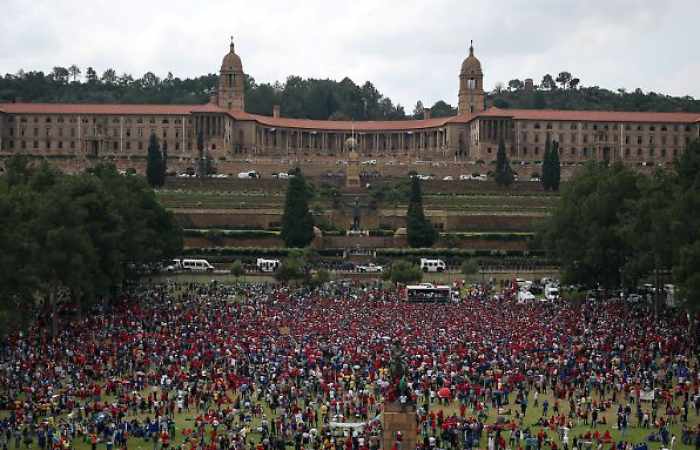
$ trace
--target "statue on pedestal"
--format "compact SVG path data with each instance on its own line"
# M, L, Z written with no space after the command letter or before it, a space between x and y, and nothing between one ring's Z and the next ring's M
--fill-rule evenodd
M359 198L356 197L353 205L352 216L353 218L352 231L360 231L360 213Z
M393 343L391 351L390 374L390 388L388 398L389 401L398 401L401 405L412 404L411 392L408 386L408 368L404 360L404 355L398 339Z

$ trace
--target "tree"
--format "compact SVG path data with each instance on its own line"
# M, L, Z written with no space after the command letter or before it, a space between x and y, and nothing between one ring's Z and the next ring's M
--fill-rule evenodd
M414 108L413 113L413 118L416 119L422 119L424 115L424 111L425 109L423 105L422 101L418 100Z
M556 89L556 84L551 74L545 74L543 78L540 86L544 89L551 90L549 91Z
M69 70L63 67L54 67L51 75L54 81L60 84L66 84L68 81L70 75Z
M634 257L635 251L621 235L621 218L634 213L634 203L640 196L638 181L640 175L619 164L608 166L591 163L586 165L583 171L567 184L561 195L560 202L544 225L541 242L545 242L551 254L559 259L563 278L566 283L581 284L590 287L601 286L611 288L618 286L623 272L623 268L629 259Z
M419 282L422 280L423 274L419 266L404 260L400 260L393 263L391 266L387 276L394 283L399 283L406 284L412 282Z
M556 81L557 83L561 84L562 89L565 89L572 78L572 74L566 71L563 71L558 74Z
M508 187L514 182L514 175L512 170L506 153L504 140L501 137L498 147L496 163L495 180L498 185Z
M480 268L479 264L473 259L465 259L462 263L460 269L462 274L466 277L473 275L479 272Z
M278 282L288 282L294 280L300 280L305 277L305 273L303 261L300 257L289 257L284 259L273 275Z
M554 191L559 191L560 184L561 180L561 165L559 151L559 142L555 140L552 144L551 154L550 158L551 158L550 166L551 164L551 180L550 189Z
M236 260L231 264L230 269L230 273L237 279L245 275L245 269L242 264L240 260Z
M310 244L313 238L313 228L314 222L308 206L308 202L310 198L310 191L306 181L301 171L297 169L293 177L288 180L288 185L286 195L284 212L282 218L282 223L281 236L287 247L304 247Z
M441 100L435 103L430 109L431 117L448 117L457 115L457 109L451 105Z
M439 235L429 220L425 217L422 202L422 195L419 177L415 176L411 178L411 187L407 212L406 214L407 236L408 242L411 247L425 248L430 247L437 241Z
M101 81L105 84L111 85L116 84L117 80L116 70L110 68L106 70L105 70L101 78Z
M545 191L552 189L553 183L553 168L552 149L552 145L550 133L547 133L546 136L544 152L543 159L542 172L541 183Z
M164 185L163 168L163 159L157 136L152 133L150 137L149 142L147 157L146 177L149 184L153 187L160 187Z
M99 80L96 72L92 67L88 67L86 70L86 80L88 84L96 84Z
M518 91L523 89L524 87L524 82L518 79L513 79L508 82L508 89L514 91Z
M77 82L78 77L80 76L81 72L80 68L77 65L73 64L68 68L71 78L73 78L73 82Z
M165 182L167 175L168 152L167 146L167 142L168 141L164 140L162 146L162 152L161 175L161 179L164 186Z
M572 78L569 82L568 87L570 88L568 89L574 90L577 88L580 83L580 79L578 78Z

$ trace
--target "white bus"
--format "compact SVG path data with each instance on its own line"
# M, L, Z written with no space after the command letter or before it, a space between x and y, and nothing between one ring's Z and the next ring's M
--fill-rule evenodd
M210 272L214 271L214 266L210 264L207 260L201 259L182 259L180 264L183 270L194 271L205 271Z
M446 271L446 265L444 261L440 259L435 259L421 258L420 263L420 267L423 272L442 272Z
M451 287L446 285L434 285L430 283L422 283L418 285L409 285L406 289L406 300L411 303L426 302L434 302L445 303L451 301L453 298Z
M270 259L258 258L256 262L257 268L262 272L270 273L275 272L280 265L281 264L280 260L276 259Z

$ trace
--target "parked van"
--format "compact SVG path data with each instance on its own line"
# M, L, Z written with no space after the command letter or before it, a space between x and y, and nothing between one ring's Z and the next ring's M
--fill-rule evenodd
M181 262L181 266L183 270L194 271L205 271L210 272L214 270L214 266L210 264L207 260L201 259L182 259Z
M421 258L420 263L420 267L423 272L444 272L446 269L446 265L444 261L439 259L435 259Z
M257 269L262 272L271 273L276 271L281 264L280 260L276 259L270 259L258 258L256 262Z
M558 300L559 296L559 290L558 286L552 284L548 284L545 288L545 298L550 301Z

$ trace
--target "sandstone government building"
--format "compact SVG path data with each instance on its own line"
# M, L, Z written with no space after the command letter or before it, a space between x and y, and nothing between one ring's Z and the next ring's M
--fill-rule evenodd
M46 159L66 170L80 170L102 160L113 161L118 167L144 170L149 137L153 133L167 143L170 169L181 171L193 166L198 158L197 137L200 131L204 134L206 151L222 173L265 167L300 165L330 167L347 158L346 138L354 136L360 158L378 160L378 166L386 168L425 163L443 167L445 173L464 172L466 164L487 164L495 159L499 140L503 138L510 159L517 164L535 166L543 157L546 135L559 142L562 162L566 166L589 160L619 161L637 165L666 165L684 150L690 140L700 137L700 113L681 113L539 110L485 108L482 67L471 46L459 72L458 115L451 117L431 118L428 110L422 120L384 121L327 121L285 118L276 106L269 116L245 113L243 64L232 43L221 64L218 89L206 105L79 104L0 103L0 160L19 153Z

